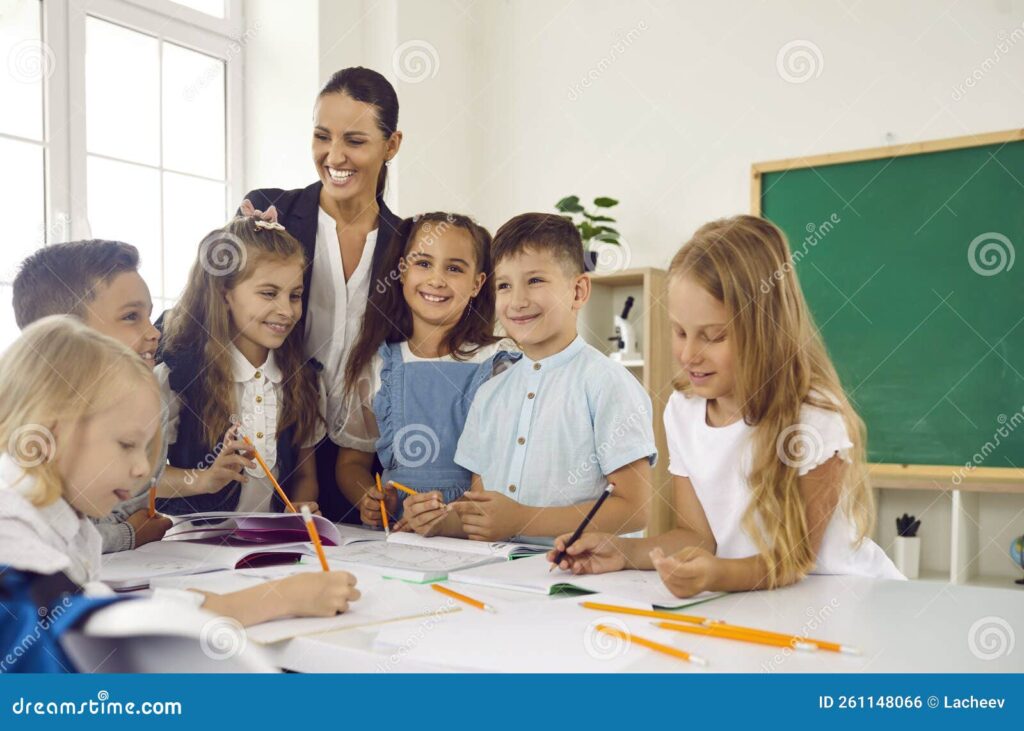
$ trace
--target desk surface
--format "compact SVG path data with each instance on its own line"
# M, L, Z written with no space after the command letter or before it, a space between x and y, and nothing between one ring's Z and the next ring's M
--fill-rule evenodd
M1024 672L1024 590L971 587L920 581L886 581L844 576L812 576L797 584L780 590L730 594L684 611L730 622L852 645L862 650L859 656L822 652L810 653L670 632L654 627L650 620L581 610L576 628L570 606L556 603L582 601L579 597L544 597L499 590L466 591L500 606L497 614L487 615L469 608L433 622L459 623L470 636L491 621L494 633L515 634L516 649L526 658L535 653L535 666L527 659L507 669L548 672L566 669L599 672L814 672L847 673ZM273 663L285 669L303 672L438 672L501 668L501 658L482 658L461 666L420 656L417 644L426 645L432 625L421 619L303 636L265 647ZM620 648L613 663L597 653L561 667L541 635L523 630L521 620L514 629L501 629L516 614L538 613L541 618L547 607L556 608L569 633L579 633L596 619L616 619L636 634L701 655L710 663L703 669L633 645ZM375 648L375 640L384 627L393 636L407 626L409 638L400 651Z

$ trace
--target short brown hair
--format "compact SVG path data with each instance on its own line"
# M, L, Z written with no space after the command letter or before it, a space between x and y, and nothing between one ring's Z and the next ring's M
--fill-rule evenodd
M107 284L119 273L137 271L139 267L139 253L135 247L118 241L98 240L85 240L47 246L35 252L22 262L13 283L12 301L17 325L22 329L45 316L63 314L82 315L86 305L95 298L97 286L102 283Z
M528 249L548 252L563 265L568 274L575 276L585 272L582 241L578 230L569 218L557 214L537 213L525 213L514 217L500 227L495 235L492 246L492 259L495 267L504 258L517 255Z

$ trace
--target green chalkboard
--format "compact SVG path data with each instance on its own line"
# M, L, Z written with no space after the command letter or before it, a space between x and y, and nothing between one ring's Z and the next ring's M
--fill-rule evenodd
M1014 262L1018 253L1024 255L1024 143L1018 133L1007 133L1007 140L994 144L828 164L830 159L778 171L779 164L754 165L754 200L762 215L780 226L790 239L797 275L849 396L868 425L868 458L873 462L938 465L980 464L985 467L1024 467L1024 262Z

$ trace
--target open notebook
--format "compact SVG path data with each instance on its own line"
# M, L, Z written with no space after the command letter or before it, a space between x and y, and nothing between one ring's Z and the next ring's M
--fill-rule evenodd
M251 568L281 564L296 564L303 555L316 555L311 544L299 542L260 546L242 546L218 545L180 540L151 542L135 550L103 555L99 579L115 590L124 591L146 588L155 577L186 576L233 569Z
M541 594L552 594L564 591L608 594L660 608L675 609L700 603L721 595L717 593L707 592L685 599L676 598L664 585L656 571L627 570L603 574L578 575L559 569L549 572L550 564L544 556L536 556L518 561L507 563L469 567L451 574L448 578L453 582Z
M375 568L389 577L418 582L428 582L444 579L452 572L492 563L507 562L514 559L546 552L550 548L543 546L509 543L491 543L444 537L424 537L414 533L401 532L391 534L386 540L351 542L347 545L325 549L328 559L336 561Z
M270 544L308 541L308 533L301 515L296 513L256 513L242 514L231 512L209 512L171 516L173 525L164 537L164 541L209 541L239 545ZM330 546L341 545L343 541L338 527L322 516L313 516L316 527L323 543Z

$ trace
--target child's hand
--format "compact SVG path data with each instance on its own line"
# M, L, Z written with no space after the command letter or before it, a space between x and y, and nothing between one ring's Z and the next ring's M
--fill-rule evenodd
M376 528L383 528L380 506L380 500L384 499L389 518L397 512L399 500L397 493L393 490L387 491L383 494L375 488L370 488L359 502L360 517L363 524Z
M452 510L451 506L444 503L440 492L432 491L407 497L404 502L404 516L401 522L401 527L407 527L418 534L426 536L434 535L440 526L442 521ZM396 525L396 530L401 529Z
M626 559L616 536L607 533L585 532L578 540L569 547L563 560L558 564L560 568L571 571L575 574L590 574L611 572L624 569L627 565ZM557 553L565 550L565 546L572 534L565 534L555 539L553 550L547 554L548 561L553 562Z
M687 598L709 590L717 578L718 558L705 549L693 546L684 548L671 556L666 556L661 548L655 548L650 554L654 566L666 587L677 597Z
M198 471L197 487L196 494L215 493L231 482L236 480L244 484L248 482L249 477L245 474L244 469L255 469L256 463L250 458L251 449L238 435L236 427L232 426L225 434L221 449L214 462L209 468Z
M520 533L525 523L525 514L524 507L510 498L493 491L468 491L461 496L458 501L450 504L460 517L464 531L471 540L496 541L505 540Z
M321 511L319 509L318 503L314 501L296 502L293 501L293 505L297 513L301 513L303 507L307 506L313 515L321 515Z
M148 543L161 540L172 524L171 519L160 514L150 519L147 509L142 509L129 516L127 522L132 526L135 536L135 547L137 548Z
M350 602L358 600L361 596L356 586L356 577L347 572L341 571L322 572L318 571L297 574L281 580L277 588L285 598L290 614L297 616L328 617L347 611Z

